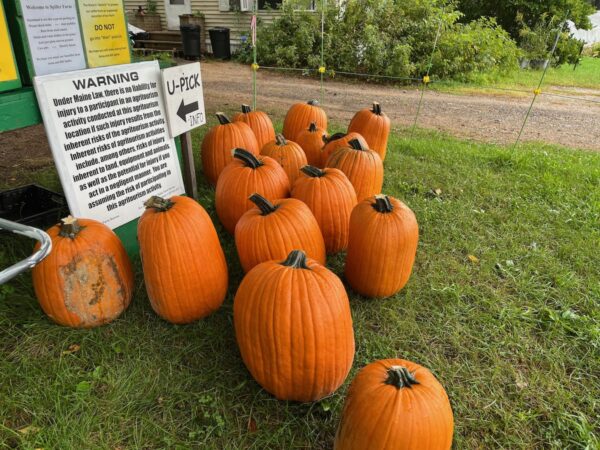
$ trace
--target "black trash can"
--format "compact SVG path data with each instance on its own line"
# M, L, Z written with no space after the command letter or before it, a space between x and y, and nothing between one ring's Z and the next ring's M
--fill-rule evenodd
M201 49L200 45L201 43L200 30L201 32L200 26L196 25L181 25L180 28L182 39L183 51L185 59L199 59L201 55Z
M209 32L213 56L217 58L224 59L231 59L230 40L230 29L223 27L216 27L209 29Z

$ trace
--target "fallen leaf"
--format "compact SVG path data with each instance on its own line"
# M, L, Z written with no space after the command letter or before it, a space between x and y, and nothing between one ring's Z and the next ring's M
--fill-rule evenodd
M255 420L251 417L250 417L248 421L248 425L247 427L248 431L252 433L257 431L257 425Z
M73 344L69 345L68 349L62 352L63 356L65 354L71 354L79 351L81 347L79 344Z
M475 256L470 254L469 253L468 258L473 264L475 264L479 263L479 258L478 258Z
M41 429L40 428L32 425L21 428L21 429L18 430L18 432L24 435L32 434L37 432Z

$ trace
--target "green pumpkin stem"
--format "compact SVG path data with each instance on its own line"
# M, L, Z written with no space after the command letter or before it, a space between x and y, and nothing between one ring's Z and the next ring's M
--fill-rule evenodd
M158 196L153 196L144 203L145 208L148 209L153 208L159 212L163 212L167 211L174 206L174 202L168 199L164 199Z
M349 147L355 150L364 151L366 150L358 139L353 139L348 142Z
M413 375L415 374L410 372L406 367L400 366L391 366L387 372L388 377L385 381L386 384L391 385L399 389L406 387L409 388L416 384L420 384Z
M316 122L311 122L308 129L309 132L314 133L318 130Z
M242 113L246 114L251 112L252 110L250 106L246 104L242 104L241 107L241 109Z
M253 193L248 199L253 202L261 211L262 215L267 215L276 211L277 207L264 197L257 193Z
M232 156L244 162L247 167L251 167L252 169L256 169L265 164L257 158L254 154L244 149L240 148L235 148L232 152Z
M312 99L307 102L308 105L315 106L319 106L319 101L315 99Z
M317 178L318 177L322 177L326 174L325 173L324 171L316 167L310 165L306 165L300 168L300 170L307 175L311 177Z
M372 204L372 206L377 212L382 213L389 213L393 211L393 206L387 195L380 194L375 196L375 203Z
M338 132L340 133L336 133L328 137L324 136L323 137L324 142L327 143L343 138L347 135L344 133Z
M59 235L66 238L74 239L80 231L84 228L79 223L77 219L71 216L66 217L61 220Z
M277 145L279 146L283 146L287 145L287 141L285 137L281 134L277 134L275 140Z
M281 262L281 265L292 268L297 269L308 269L306 255L302 250L294 250L289 253L285 261Z
M373 102L373 105L372 112L377 115L382 115L381 105L377 102Z
M221 112L217 112L216 115L218 119L220 124L223 125L230 124L231 122L229 118L223 113Z

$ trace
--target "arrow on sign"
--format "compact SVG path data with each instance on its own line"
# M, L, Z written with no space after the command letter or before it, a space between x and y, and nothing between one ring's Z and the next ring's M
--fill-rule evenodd
M192 103L188 105L185 105L183 98L177 111L177 115L185 122L187 122L186 117L189 114L198 110L199 109L199 105L197 101Z

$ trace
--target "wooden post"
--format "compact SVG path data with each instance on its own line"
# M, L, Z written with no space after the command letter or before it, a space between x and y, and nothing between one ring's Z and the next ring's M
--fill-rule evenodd
M180 135L183 166L182 170L183 174L183 178L186 194L192 198L197 200L197 185L194 161L192 145L191 133L189 132Z

